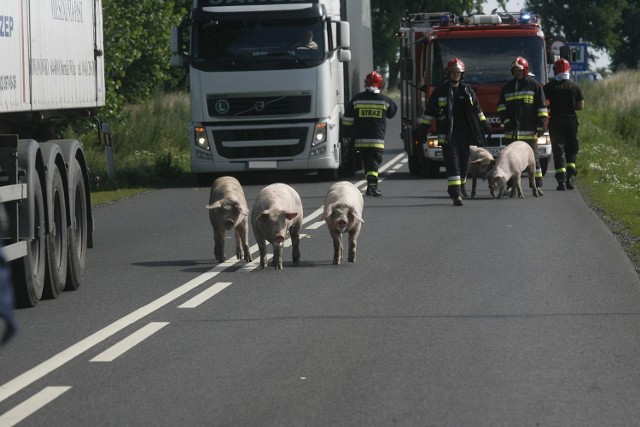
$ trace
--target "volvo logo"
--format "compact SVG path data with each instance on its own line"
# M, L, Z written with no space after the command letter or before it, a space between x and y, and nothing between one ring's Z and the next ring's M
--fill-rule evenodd
M254 105L254 109L259 112L263 111L265 107L265 102L263 101L257 101Z
M230 109L230 105L228 101L224 99L219 99L215 104L215 110L218 114L223 115L228 113Z

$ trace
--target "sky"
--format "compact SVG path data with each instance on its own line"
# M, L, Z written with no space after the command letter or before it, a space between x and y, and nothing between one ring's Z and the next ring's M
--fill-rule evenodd
M601 68L603 67L608 68L610 59L606 52L601 51L588 52L594 54L597 58L595 64L590 64L590 68ZM506 0L506 10L509 12L517 12L524 8L524 0ZM483 9L485 13L489 13L498 6L498 2L495 0L487 0L484 5Z

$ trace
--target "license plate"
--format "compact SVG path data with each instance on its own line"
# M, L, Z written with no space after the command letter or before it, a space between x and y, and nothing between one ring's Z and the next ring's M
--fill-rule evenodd
M248 164L248 169L277 169L277 161L249 161Z

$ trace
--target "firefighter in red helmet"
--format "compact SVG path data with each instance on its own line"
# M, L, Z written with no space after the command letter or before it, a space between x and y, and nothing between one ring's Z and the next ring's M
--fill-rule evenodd
M346 137L352 139L356 150L360 152L367 183L366 195L378 197L382 195L378 185L378 170L382 161L386 128L386 120L394 117L397 111L397 105L392 99L381 93L383 86L383 78L380 73L373 71L366 75L364 82L365 90L355 95L347 105L343 119L344 133Z
M461 82L464 78L465 68L464 62L457 58L452 58L448 63L445 71L447 80L435 89L427 101L424 115L420 121L419 130L422 141L427 138L429 130L435 120L439 146L441 146L448 180L447 192L453 201L454 206L462 206L463 187L467 175L470 152L470 145L486 145L485 134L489 134L490 130L480 106L475 93L471 87Z
M543 135L546 127L546 121L548 116L545 96L542 88L538 82L531 77L528 61L524 58L519 56L511 64L511 71L514 79L503 86L498 103L497 110L504 128L504 137L507 144L515 140L521 140L526 142L532 147L536 157L536 165L535 180L539 190L542 186L542 171L537 152L537 138Z
M580 87L570 79L571 64L565 59L561 58L553 64L554 79L545 84L543 89L549 104L550 114L549 127L555 171L555 177L558 183L557 190L574 189L574 178L577 174L576 167L576 161L579 145L577 137L579 124L576 110L584 109L584 99Z

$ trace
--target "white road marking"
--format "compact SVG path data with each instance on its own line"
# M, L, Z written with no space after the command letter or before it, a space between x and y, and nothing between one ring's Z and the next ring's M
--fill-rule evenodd
M45 388L39 392L0 416L0 426L7 427L13 426L20 422L47 404L52 401L71 388L68 386L59 386L55 387L51 386Z
M94 362L110 362L126 352L170 323L168 322L151 322L101 353L89 361Z
M194 297L182 304L177 307L180 308L194 308L211 298L223 290L228 286L231 285L231 282L218 282Z
M216 276L228 266L223 263L218 265L208 272L204 273L152 302L136 310L86 338L71 346L47 360L27 371L10 381L0 386L0 402L4 400L63 365L84 352L111 336L171 302Z
M204 273L163 296L127 315L66 349L20 375L0 386L0 403L16 393L55 370L89 349L113 335L199 286L238 262L232 257L216 266L208 272ZM380 173L391 167L406 154L401 153L388 162L379 169ZM317 217L322 211L321 207L303 220L303 224ZM248 267L254 269L259 265L259 261L246 264L240 271L244 271ZM253 245L250 249L251 253L255 253L258 245ZM358 182L356 186L366 185L366 179Z

